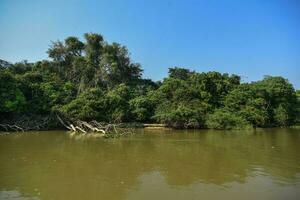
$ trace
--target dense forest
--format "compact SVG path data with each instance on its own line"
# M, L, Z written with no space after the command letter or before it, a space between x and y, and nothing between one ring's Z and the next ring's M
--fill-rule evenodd
M95 120L103 122L136 123L163 123L175 128L208 128L223 129L260 127L289 126L299 122L300 103L300 92L295 90L292 84L282 77L267 76L262 80L249 83L241 83L241 78L237 75L230 75L226 73L213 72L201 73L178 67L169 68L169 73L168 77L158 82L142 78L142 69L140 64L132 62L126 47L116 43L111 44L103 40L102 34L86 33L84 43L75 37L69 37L62 41L52 42L47 52L51 59L30 63L25 61L12 64L1 60L0 65L0 124L26 124L37 129L46 129L61 128L55 117L59 115L69 120L78 119L88 121Z

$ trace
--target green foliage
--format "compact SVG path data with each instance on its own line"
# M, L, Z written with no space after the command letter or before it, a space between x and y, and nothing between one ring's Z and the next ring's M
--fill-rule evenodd
M85 50L86 52L86 58L89 63L89 64L96 65L98 64L100 59L101 53L101 51L103 47L103 39L102 35L93 33L86 33L84 36L86 40Z
M68 118L86 120L111 121L118 121L118 122L130 120L130 114L129 101L131 98L132 92L130 88L124 84L120 84L120 85L109 91L107 93L99 88L93 88L89 89L82 93L75 99L69 103L63 106L60 111Z
M164 80L161 86L155 91L153 96L156 101L157 105L154 118L160 122L169 124L171 126L180 127L205 127L205 121L209 113L212 112L215 107L220 107L223 103L223 99L230 90L239 84L239 78L235 76L229 76L226 74L222 74L215 72L202 73L190 72L189 70L177 68L170 68L169 70L170 77Z
M69 103L61 107L60 110L67 118L73 119L90 120L107 121L107 118L106 113L104 113L106 105L106 100L102 97L104 97L104 93L101 89L97 88L91 88L82 93L75 99Z
M170 78L174 78L183 80L187 80L193 72L190 71L190 70L183 68L175 67L173 68L169 68L169 76Z
M156 108L154 117L157 121L168 124L174 127L200 127L223 128L238 128L251 126L256 127L283 126L287 126L293 124L295 120L297 102L294 89L288 81L280 77L267 77L261 81L255 82L248 84L240 84L240 77L235 75L221 74L217 72L198 73L178 68L170 68L170 77L164 80L161 86L155 91L153 96L156 101ZM232 117L227 116L232 115Z
M68 82L64 83L60 83L52 81L50 82L41 83L40 88L44 95L48 97L49 101L49 104L51 107L63 105L71 101L72 99L72 94L74 90L72 83Z
M65 41L66 51L68 52L69 56L79 56L82 54L82 50L83 51L85 46L83 42L79 41L80 40L76 37L71 37L73 36L66 38Z
M296 113L296 120L295 120L297 124L300 124L300 90L297 90L296 93L297 98Z
M287 106L279 105L278 107L274 109L274 119L276 123L277 124L284 127L288 125L289 123L289 116L287 111L285 107Z
M45 60L32 63L25 61L13 64L0 60L0 121L8 117L24 115L33 116L46 116L53 112L59 112L69 119L94 120L109 122L146 122L165 123L171 127L182 128L207 128L226 129L255 127L288 126L300 121L300 91L296 93L292 85L285 78L268 76L260 81L241 84L239 76L216 72L200 73L179 67L169 68L169 76L160 82L155 82L142 78L142 69L140 64L132 62L127 48L117 43L108 44L99 33L86 33L82 42L76 37L69 37L62 41L53 42L47 52L51 60Z
M218 109L208 116L208 119L206 123L208 128L219 129L242 129L251 128L251 125L241 116L233 112L231 112L225 109Z
M109 121L121 122L124 121L130 121L130 117L131 117L129 102L132 97L133 97L133 93L132 89L128 86L124 84L120 84L113 89L109 91L108 92L106 96L107 102L107 110L109 118Z
M100 62L100 66L101 70L99 73L103 76L102 79L103 84L108 86L110 87L114 87L114 86L122 83L131 84L135 84L141 77L142 70L140 65L137 63L133 63L130 61L129 54L127 48L116 43L111 44L113 45L106 45L104 46L102 58Z
M245 119L255 127L262 127L267 126L269 122L269 118L267 108L267 103L265 99L263 97L262 91L261 91L257 88L255 84L242 84L237 87L230 92L229 93L224 100L226 108L232 112L237 113Z
M14 77L10 72L4 71L0 71L0 113L2 118L6 117L3 115L8 114L15 113L19 113L23 110L24 110L26 104L26 100L21 90L18 88L16 79Z
M154 114L154 102L147 96L137 96L129 101L129 103L133 117L134 120L138 122L150 122L152 121L152 117Z
M264 97L267 103L268 113L270 117L270 123L274 126L287 126L295 123L297 115L297 98L295 90L291 84L285 79L281 77L274 77L267 76L263 80L256 83L259 88L264 91L265 96ZM287 117L283 117L284 114ZM281 117L278 116L281 115Z
M204 127L205 114L206 110L201 105L201 103L192 103L191 101L191 104L187 103L183 103L178 105L170 104L166 102L159 105L158 106L156 111L155 118L156 119L160 122L165 123L172 127L179 128L197 128Z
M26 108L27 113L38 114L46 114L51 112L51 106L54 104L51 104L52 99L50 98L53 98L58 94L51 93L54 92L54 88L51 92L50 90L50 85L54 83L52 82L53 83L46 82L46 81L42 75L36 72L28 72L23 75L17 77L18 79L18 84L20 89L23 93L27 101L27 105ZM46 93L51 94L50 96L46 95L48 94Z

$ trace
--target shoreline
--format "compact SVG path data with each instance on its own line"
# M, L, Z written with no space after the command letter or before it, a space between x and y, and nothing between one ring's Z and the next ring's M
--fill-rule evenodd
M171 127L166 124L148 123L142 124L144 123L124 123L120 125L121 130L122 129L130 128L132 129L136 129L155 130L207 130L226 131L240 131L247 130L266 129L271 129L275 128L284 129L300 129L300 125L299 124L285 127L254 127L250 129L221 129L201 128L177 128ZM34 129L21 131L11 130L0 130L0 135L4 135L16 133L35 132L54 131L68 131L67 129L60 127L56 127L58 128L42 129ZM89 132L92 133L94 132Z

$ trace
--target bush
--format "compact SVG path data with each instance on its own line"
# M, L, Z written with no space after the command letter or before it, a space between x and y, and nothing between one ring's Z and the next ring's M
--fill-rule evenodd
M103 91L99 89L92 88L79 95L78 97L66 105L63 106L60 110L61 113L67 117L73 119L90 120L107 121L107 116L105 112L106 108L106 104Z
M176 106L174 105L162 104L157 108L155 116L155 119L162 123L164 123L168 125L169 126L176 128L200 128L204 126L204 122L205 116L202 111L203 110L199 107L193 107L193 105L186 103L181 103L180 105Z
M242 129L251 128L251 126L245 119L238 115L225 109L218 109L213 113L209 115L207 120L206 123L206 124L208 128L219 129Z
M154 106L152 101L146 96L139 96L129 101L131 111L134 119L139 122L150 122L152 117L154 113Z

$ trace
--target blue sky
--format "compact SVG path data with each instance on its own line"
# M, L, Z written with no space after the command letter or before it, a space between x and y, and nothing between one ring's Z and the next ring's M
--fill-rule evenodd
M101 33L107 41L120 43L128 47L133 61L141 63L144 70L144 77L159 80L166 76L170 66L182 66L198 71L215 71L239 74L245 82L254 81L260 79L265 75L280 75L290 80L296 88L300 89L300 0L294 0L235 0L222 0L193 1L189 0L175 1L151 0L147 1L135 0L109 0L105 1L97 0L12 0L0 0L0 58L13 62L24 60L32 61L47 59L46 51L51 41L62 40L68 36L76 36L81 38L85 32L94 32Z

